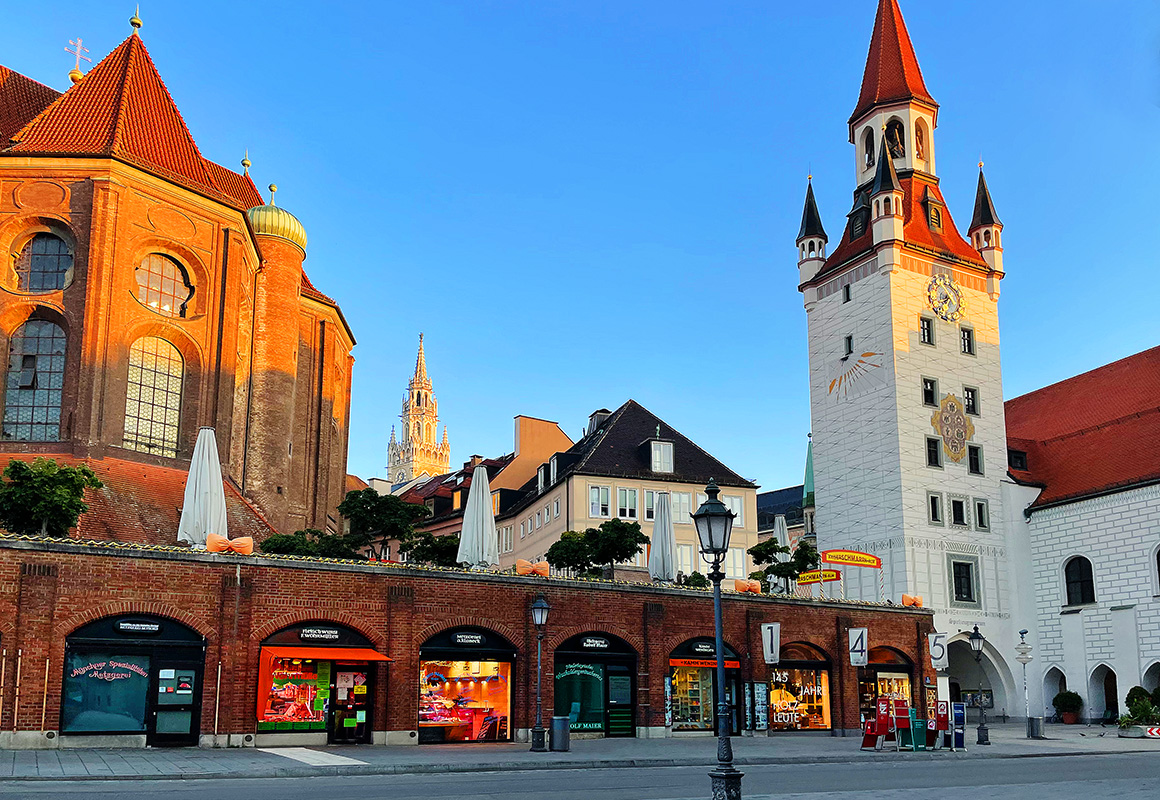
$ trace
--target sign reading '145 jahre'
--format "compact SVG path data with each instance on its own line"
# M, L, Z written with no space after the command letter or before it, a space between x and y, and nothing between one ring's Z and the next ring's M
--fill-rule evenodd
M821 561L826 563L860 567L881 568L881 559L874 555L858 551L846 550L828 550L821 553Z

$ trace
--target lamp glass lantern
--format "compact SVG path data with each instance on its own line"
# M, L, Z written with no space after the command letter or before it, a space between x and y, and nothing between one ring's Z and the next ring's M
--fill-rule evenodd
M542 594L540 594L533 603L531 607L531 612L533 624L538 628L542 628L546 623L551 607Z
M985 640L984 636L979 630L978 626L976 624L968 638L971 649L976 655L982 653Z
M692 516L694 521L699 539L701 553L710 556L715 560L720 560L727 552L735 514L719 500L720 490L714 479L710 481L706 488L707 499Z

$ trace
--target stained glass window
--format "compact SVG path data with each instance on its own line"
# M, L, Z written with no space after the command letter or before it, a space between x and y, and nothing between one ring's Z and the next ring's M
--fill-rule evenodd
M31 441L58 441L60 433L61 401L65 363L66 337L62 329L51 321L33 319L27 322L18 329L10 341L10 355L6 380L3 426L3 438L8 440Z
M183 268L173 260L160 254L149 254L136 269L137 295L139 301L157 313L172 317L185 317L188 302L193 294L193 288Z
M45 233L37 233L25 246L16 260L17 288L21 291L36 293L44 293L63 289L73 265L73 256L67 244L57 236Z
M130 349L125 421L124 447L167 457L175 457L177 451L183 375L183 360L177 349L167 341L152 336L136 340Z

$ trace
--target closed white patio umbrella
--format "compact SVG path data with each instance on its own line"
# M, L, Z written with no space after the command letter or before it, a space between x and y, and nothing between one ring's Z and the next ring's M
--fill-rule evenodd
M499 565L498 536L492 509L491 496L486 466L480 465L475 467L463 519L457 561L470 567L486 568Z
M668 582L675 581L677 568L675 534L672 518L669 493L661 492L656 495L655 517L648 565L650 577L656 580Z
M214 429L210 427L201 427L196 441L184 494L184 498L178 532L178 541L187 542L197 549L205 549L208 534L213 533L228 538L226 504L220 463Z

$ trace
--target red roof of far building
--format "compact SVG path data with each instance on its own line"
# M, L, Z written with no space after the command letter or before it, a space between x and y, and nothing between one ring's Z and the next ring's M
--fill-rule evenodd
M877 11L858 101L849 121L851 123L875 105L914 99L923 102L937 109L938 105L926 88L916 56L899 7L897 0L880 0Z
M369 484L359 477L352 474L347 474L345 478L345 488L346 492L359 491L369 488Z
M56 97L20 129L10 135L6 154L45 156L110 156L242 210L263 203L251 180L204 159L138 35L131 35L64 94Z
M10 138L60 96L59 92L0 65L0 149L7 145Z
M63 465L75 466L84 463L92 469L104 485L101 489L85 489L85 500L90 509L80 517L74 536L82 539L105 540L142 544L169 545L177 544L177 534L188 471L114 458L83 459L65 455L51 454L46 456ZM251 536L256 543L276 532L256 507L244 498L232 483L224 481L229 537ZM7 458L31 461L37 456L8 454Z
M1008 448L1027 453L1027 470L1009 470L1017 480L1045 487L1032 507L1048 505L1160 481L1160 347L1156 347L1005 402Z

